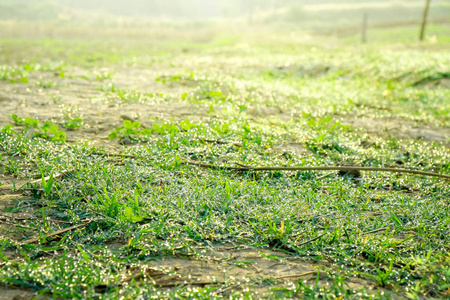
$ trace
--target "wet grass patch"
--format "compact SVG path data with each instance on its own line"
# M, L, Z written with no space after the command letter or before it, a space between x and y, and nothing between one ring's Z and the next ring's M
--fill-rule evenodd
M37 293L66 298L187 298L260 297L347 298L446 297L448 293L449 196L450 152L444 141L400 137L389 131L382 135L347 124L345 119L368 117L379 120L386 118L398 123L407 121L444 131L448 122L448 91L438 86L431 89L425 84L414 85L410 79L438 75L448 59L443 53L408 49L379 51L384 45L362 48L346 45L327 51L320 47L295 54L289 45L276 45L279 53L263 49L252 56L231 42L224 45L207 45L180 54L179 49L160 49L177 55L160 56L152 65L162 71L144 73L150 77L131 88L116 80L138 69L129 69L130 56L112 55L112 60L94 59L87 65L53 52L52 60L65 62L54 67L65 84L48 87L59 100L50 102L47 94L31 89L33 99L23 98L23 93L33 82L10 82L26 74L14 71L15 62L0 69L8 74L0 83L24 104L18 111L5 104L9 116L0 116L0 193L14 196L0 216L2 234L0 280L10 286L29 288ZM95 98L70 98L71 89L80 79L94 81ZM429 172L424 174L386 173L386 168ZM46 119L38 117L41 105L50 110ZM332 169L285 169L300 167L328 167ZM45 70L33 68L34 76L41 76ZM130 57L143 57L148 54L134 52ZM338 169L353 167L378 168L374 169ZM431 75L421 71L436 68ZM109 56L105 49L98 57ZM86 79L74 74L88 74Z

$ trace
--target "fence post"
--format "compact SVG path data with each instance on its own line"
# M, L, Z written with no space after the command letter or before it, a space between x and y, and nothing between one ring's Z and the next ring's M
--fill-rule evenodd
M362 35L361 39L362 43L366 43L367 41L367 25L368 17L367 13L364 13L363 17L362 34Z
M431 0L426 0L426 3L424 11L423 16L420 33L420 41L423 41L425 34L425 29L427 21L428 13Z

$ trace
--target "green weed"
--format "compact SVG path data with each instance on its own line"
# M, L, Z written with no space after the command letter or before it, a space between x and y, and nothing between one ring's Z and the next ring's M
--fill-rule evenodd
M66 142L66 135L64 131L60 130L58 126L49 121L44 122L41 126L38 119L33 119L28 117L24 118L21 118L14 114L12 114L11 117L14 121L16 125L27 127L24 131L25 133L31 129L35 129L34 134L33 132L33 137L39 137L56 142Z
M120 127L113 130L108 136L109 139L114 139L118 138L121 139L128 138L132 140L132 141L136 141L141 137L148 135L151 131L148 129L142 128L140 122L136 121L133 122L128 120L124 120L123 123L124 125Z

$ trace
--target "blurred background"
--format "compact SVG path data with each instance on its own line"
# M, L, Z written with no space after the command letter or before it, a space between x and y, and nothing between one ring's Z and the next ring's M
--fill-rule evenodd
M373 34L368 36L369 40L393 39L398 40L416 40L426 1L422 0L339 0L179 0L0 0L0 38L63 38L104 39L131 38L182 39L198 42L208 42L224 34L276 31L294 32L301 31L315 36L320 35L359 40L364 16L367 15L368 30L374 30ZM436 0L431 2L429 14L428 38L443 41L450 40L450 0Z

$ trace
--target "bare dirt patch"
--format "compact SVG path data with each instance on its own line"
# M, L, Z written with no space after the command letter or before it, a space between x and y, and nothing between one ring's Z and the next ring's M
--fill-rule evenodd
M183 119L188 118L193 120L206 116L206 108L192 105L181 101L177 101L182 93L189 91L193 88L185 85L179 86L165 85L155 80L159 73L130 68L126 69L115 70L114 81L100 81L83 79L80 70L66 71L74 76L70 78L61 79L50 72L37 72L28 78L30 83L16 83L0 82L0 102L2 106L2 113L0 117L0 126L13 123L10 115L15 114L21 117L37 118L43 121L51 120L66 132L68 141L73 142L83 140L100 141L104 143L112 129L122 126L124 117L130 118L138 121L144 126L148 126L156 119ZM84 126L76 130L69 130L62 128L64 121L63 111L69 107L84 119ZM135 101L126 96L122 100L118 96L119 92L113 89L121 89L126 92L135 90L142 94L146 93L155 95L154 99L150 98L143 101ZM56 85L44 88L39 86L38 82L44 83L49 82ZM156 95L165 95L168 100L159 99ZM110 88L114 91L106 92L100 89Z
M39 299L52 299L52 297L48 295L38 295L38 293L33 291L32 289L21 289L13 287L6 286L2 286L1 288L0 286L0 300L18 300Z
M342 118L342 125L349 125L359 129L363 129L368 133L387 138L392 137L397 137L403 139L410 139L442 143L450 148L450 128L443 128L432 126L421 126L412 122L396 119L397 120L389 119L374 119L363 117L361 118Z
M312 153L307 147L300 143L289 143L287 144L274 146L273 148L274 150L282 153L289 152L293 153L299 156L303 156L308 154L312 154Z
M332 283L333 278L328 275L325 269L331 266L328 261L313 261L309 259L295 258L283 252L271 250L264 248L254 248L245 246L237 247L230 244L224 244L219 246L203 248L201 257L167 257L144 264L134 265L125 270L126 281L137 280L145 280L163 289L168 291L177 286L189 286L196 287L217 286L216 293L225 295L230 292L242 291L248 288L258 297L268 296L273 289L284 287L294 287L297 282L301 280L306 284L310 285L315 283L318 277L320 287ZM357 290L366 289L369 294L377 294L378 292L389 293L372 282L359 278L353 277L346 281L350 289Z

